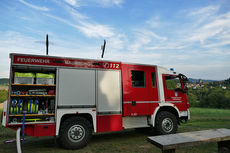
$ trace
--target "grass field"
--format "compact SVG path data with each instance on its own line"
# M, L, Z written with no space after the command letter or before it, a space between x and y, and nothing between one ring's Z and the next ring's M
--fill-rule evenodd
M6 99L7 101L8 91L8 90L3 89L3 86L0 86L1 87L0 90L0 103L3 103Z
M151 144L146 140L150 134L145 130L125 130L127 131L108 133L102 134L98 134L94 135L91 141L88 146L82 149L78 150L65 150L55 145L53 137L43 137L39 138L27 137L26 138L25 144L22 145L22 152L25 153L80 153L118 153L116 152L125 153L159 153L162 151ZM179 126L178 132L183 132L200 130L218 128L230 128L230 110L216 109L191 108L191 120L187 124L183 124ZM15 139L15 132L9 129L4 128L0 126L0 153L9 153L16 152L16 143L8 144L3 144L4 140ZM177 153L217 153L217 143L210 143L194 147L189 147L177 150Z

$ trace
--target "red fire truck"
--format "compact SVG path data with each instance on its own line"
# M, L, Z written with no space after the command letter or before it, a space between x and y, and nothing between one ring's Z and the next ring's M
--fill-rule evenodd
M175 133L179 123L190 118L189 105L186 93L186 82L187 78L182 74L178 74L165 68L159 66L128 63L113 61L84 59L49 56L21 54L10 53L11 62L10 71L9 94L8 101L4 103L2 122L3 126L16 130L23 126L23 131L26 135L38 137L41 136L57 136L59 144L63 147L69 149L75 149L83 147L89 142L93 132L98 133L103 132L120 131L125 129L134 128L150 127L155 128L158 134L166 134Z

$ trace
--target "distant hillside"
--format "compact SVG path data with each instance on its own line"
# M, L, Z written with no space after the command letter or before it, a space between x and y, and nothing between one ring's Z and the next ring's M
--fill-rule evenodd
M9 81L9 79L7 78L0 78L0 85L8 85Z
M189 81L193 83L198 83L200 79L189 78ZM201 79L203 83L204 82L214 82L219 80L207 80Z

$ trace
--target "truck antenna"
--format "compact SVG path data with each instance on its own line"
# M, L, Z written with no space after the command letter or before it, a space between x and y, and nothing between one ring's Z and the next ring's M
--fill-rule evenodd
M46 36L46 55L48 55L48 49L49 45L48 34Z
M103 58L105 49L106 44L106 40L104 40L104 45L101 46L102 53L101 58Z

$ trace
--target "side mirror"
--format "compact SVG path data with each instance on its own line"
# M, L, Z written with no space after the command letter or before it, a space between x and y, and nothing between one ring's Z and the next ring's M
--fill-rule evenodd
M187 86L184 86L184 93L187 93L188 91L188 90Z
M188 78L184 75L180 73L179 76L183 81L183 82L187 82L188 80Z

